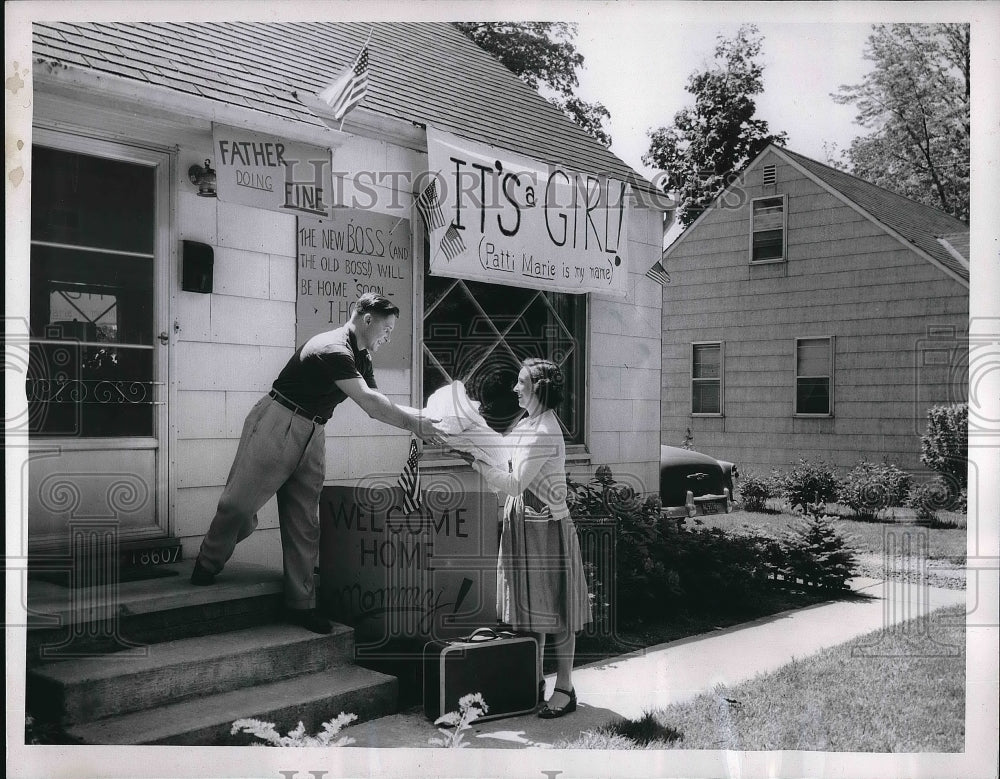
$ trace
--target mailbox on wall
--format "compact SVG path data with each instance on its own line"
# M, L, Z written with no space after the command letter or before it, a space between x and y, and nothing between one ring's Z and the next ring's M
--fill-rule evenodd
M214 251L210 245L203 243L184 239L182 243L182 282L181 287L183 291L202 293L211 293L213 288Z

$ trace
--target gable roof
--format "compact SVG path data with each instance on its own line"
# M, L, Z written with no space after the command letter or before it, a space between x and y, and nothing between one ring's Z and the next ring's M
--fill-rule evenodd
M932 207L916 202L851 175L771 143L744 170L744 175L757 166L768 152L774 153L893 236L903 244L967 286L969 282L969 227L960 220ZM712 203L664 252L664 260L686 236L697 228L702 219L709 214L717 202L745 178L741 178L721 192Z
M965 258L968 259L969 228L964 222L944 212L889 191L862 179L778 146L774 150L795 162L803 169L860 207L883 226L889 228L968 283L969 279L968 263L963 264L937 240L942 236L952 236L958 244L948 241L956 250L963 243L958 236L964 235Z
M454 134L517 152L541 161L595 174L607 174L649 190L651 184L449 23L341 23L312 21L277 23L229 22L153 23L37 22L33 24L33 56L138 82L150 84L313 125L322 125L296 98L293 93L317 94L351 63L369 35L369 89L360 110L443 129Z

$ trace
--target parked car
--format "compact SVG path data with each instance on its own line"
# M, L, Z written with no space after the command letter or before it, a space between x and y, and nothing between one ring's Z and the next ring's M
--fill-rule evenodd
M699 514L731 512L734 492L734 478L738 478L738 470L735 464L691 450L662 445L660 460L660 496L666 515L671 516L692 516Z

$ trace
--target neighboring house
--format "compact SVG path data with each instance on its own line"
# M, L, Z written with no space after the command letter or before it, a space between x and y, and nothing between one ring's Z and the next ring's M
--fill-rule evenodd
M785 468L800 458L825 460L843 472L862 458L888 460L915 474L927 469L918 461L928 406L966 400L969 303L969 229L962 221L773 144L752 161L742 175L664 252L663 265L671 277L663 298L662 444L680 445L689 429L696 449L738 463L744 472Z

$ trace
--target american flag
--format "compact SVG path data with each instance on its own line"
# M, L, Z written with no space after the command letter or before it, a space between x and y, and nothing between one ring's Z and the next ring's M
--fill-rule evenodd
M657 262L646 272L645 276L650 279L658 283L662 286L670 283L670 276L663 267L661 262Z
M439 199L436 180L432 180L416 199L416 206L423 220L427 232L430 233L433 229L445 226L445 217Z
M369 52L366 44L362 49L352 64L342 72L340 76L317 95L325 103L332 108L336 119L342 120L346 114L360 103L366 95L368 86L368 74Z
M440 248L444 253L447 259L450 261L463 252L466 248L463 240L454 223L452 223L444 235L440 244Z
M409 514L421 507L420 475L418 465L419 454L415 438L411 438L409 455L397 482L403 491L403 510L405 514Z

